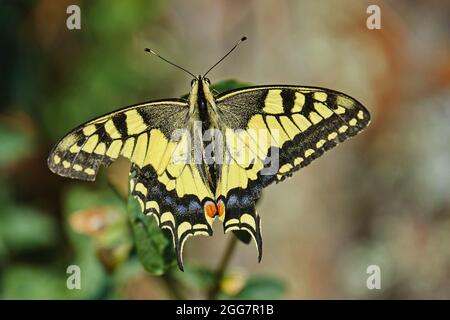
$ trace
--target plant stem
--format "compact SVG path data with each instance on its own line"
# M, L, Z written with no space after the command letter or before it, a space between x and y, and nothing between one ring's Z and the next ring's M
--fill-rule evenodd
M215 273L215 278L214 283L207 295L208 300L216 300L220 289L220 284L224 276L230 261L233 253L236 247L238 240L236 236L232 235L229 241Z

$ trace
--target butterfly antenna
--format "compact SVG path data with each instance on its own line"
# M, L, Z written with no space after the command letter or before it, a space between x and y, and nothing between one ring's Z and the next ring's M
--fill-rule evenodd
M184 68L172 62L161 56L157 53L151 49L147 48L145 48L145 51L150 53L156 56L166 62L180 69L189 74L194 78L196 78L196 76L192 73Z
M230 53L234 51L239 44L244 41L248 39L245 36L241 38L227 53L217 62L209 69L208 70L203 76L204 77L214 68L227 57Z

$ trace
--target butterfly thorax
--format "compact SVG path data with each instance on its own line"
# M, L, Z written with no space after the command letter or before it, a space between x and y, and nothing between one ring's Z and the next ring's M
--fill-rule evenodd
M210 83L209 79L198 76L198 78L194 79L192 83L192 86L189 98L190 110L191 118L202 121L202 127L203 131L214 128L218 128L217 116L215 103L214 98L211 92L209 87Z

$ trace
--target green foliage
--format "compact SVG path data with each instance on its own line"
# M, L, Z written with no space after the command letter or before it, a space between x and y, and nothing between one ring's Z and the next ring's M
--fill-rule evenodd
M17 265L12 268L7 269L4 275L4 279L2 297L4 299L68 299L71 292L66 289L66 281L63 273L55 269L45 268L33 266Z
M284 283L278 279L271 277L264 277L254 277L249 279L246 284L237 294L229 296L221 296L222 298L226 298L248 300L260 300L278 299L282 297L286 290Z
M210 290L214 284L216 273L208 267L199 265L193 265L186 263L184 272L182 273L175 271L174 270L173 275L178 282L184 286L193 290L201 292L206 292Z
M110 188L90 189L92 185L86 185L86 183L80 183L74 185L65 192L65 197L64 206L66 213L72 213L81 210L107 205L120 208L125 212L126 206L122 199Z
M111 1L99 0L84 6L82 17L82 32L76 32L68 33L68 40L74 50L66 51L66 56L63 64L51 67L70 74L62 83L44 99L36 101L24 101L24 104L36 104L41 103L40 108L41 112L37 115L43 124L45 131L55 140L67 132L67 128L74 127L92 118L127 105L146 100L159 90L154 84L157 80L154 75L156 70L163 67L160 62L154 67L150 67L151 59L147 58L143 48L136 47L132 35L139 34L147 24L152 22L161 12L164 2L159 0L147 1L143 0L133 1L132 5L125 1ZM136 59L149 62L148 68L137 67ZM21 90L22 93L30 91L37 85L32 83L29 90ZM152 78L147 69L151 68ZM48 86L55 89L53 83Z
M19 206L11 205L4 209L9 212L6 214L0 214L0 232L2 245L14 252L19 252L46 247L53 245L57 238L57 229L54 220L49 216L31 207Z
M3 123L0 123L0 167L4 167L17 161L33 152L33 148L34 146L31 137L24 132L20 130L7 125Z
M150 216L144 216L141 211L140 205L134 197L130 195L129 200L128 211L136 247L139 258L144 268L149 272L156 275L161 275L176 264L175 256L170 236L169 236L159 228L154 218Z
M97 0L90 6L86 16L86 24L93 26L92 30L88 30L90 35L101 41L108 42L115 42L117 37L122 38L126 38L135 32L139 27L143 27L158 16L163 2L159 0L140 0L134 1L132 5L124 1ZM105 39L105 37L112 37Z
M251 84L244 82L239 81L235 79L226 79L228 80L223 80L212 84L210 88L212 89L210 90L216 90L216 91L221 93L227 91L244 87L250 86Z

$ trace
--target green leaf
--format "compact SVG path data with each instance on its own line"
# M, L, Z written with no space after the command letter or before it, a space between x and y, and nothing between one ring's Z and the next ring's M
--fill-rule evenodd
M149 216L144 216L141 211L141 208L137 200L130 194L129 196L128 211L137 250L138 256L144 268L149 272L156 275L161 275L165 273L167 269L173 267L176 263L174 251L172 247L172 242L170 236L163 232L159 227L153 217Z
M245 82L241 82L237 80L233 79L226 79L228 80L223 80L212 84L210 87L211 90L215 90L221 93L227 91L244 87L250 86L251 84Z
M280 280L275 278L267 277L254 277L249 279L244 288L239 291L236 295L230 296L221 295L221 298L226 298L246 300L246 299L253 300L261 300L278 299L282 297L286 290L285 284Z

